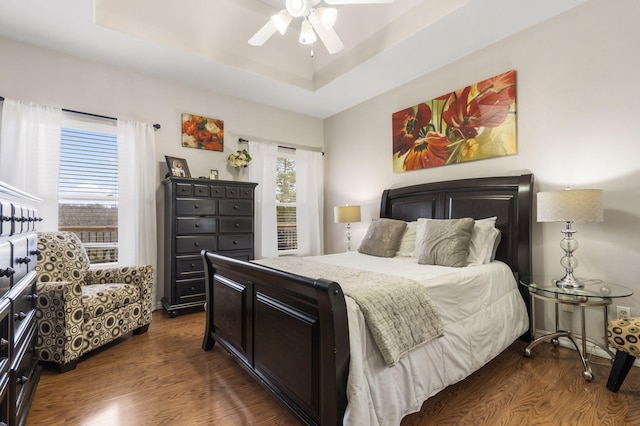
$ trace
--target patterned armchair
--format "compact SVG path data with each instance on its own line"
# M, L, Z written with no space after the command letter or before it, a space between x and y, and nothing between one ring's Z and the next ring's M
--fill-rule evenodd
M37 288L38 354L40 360L57 364L59 371L63 372L75 369L79 358L83 355L130 332L140 334L147 331L152 318L152 291L154 271L152 266L121 267L101 269L89 268L90 262L79 238L72 232L38 232Z

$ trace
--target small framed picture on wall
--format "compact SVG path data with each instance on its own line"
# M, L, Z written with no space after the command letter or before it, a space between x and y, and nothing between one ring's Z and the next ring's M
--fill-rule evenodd
M210 177L208 177L212 180L218 180L219 178L219 174L217 169L211 169L210 172Z
M187 163L186 159L175 157L169 156L165 156L166 162L169 170L170 176L177 177L191 177Z

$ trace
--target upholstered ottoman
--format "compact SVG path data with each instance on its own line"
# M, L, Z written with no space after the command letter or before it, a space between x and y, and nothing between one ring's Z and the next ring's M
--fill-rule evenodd
M636 357L640 356L640 317L634 317L626 319L613 320L608 323L608 328L607 333L609 345L613 347L617 350L614 362L607 384L607 388L613 392L617 392L627 375L634 362Z

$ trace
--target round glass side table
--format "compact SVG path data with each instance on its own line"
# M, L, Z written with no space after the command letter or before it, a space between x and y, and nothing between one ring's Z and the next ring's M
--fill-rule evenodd
M532 349L543 341L549 341L557 348L560 337L566 337L573 343L581 359L584 369L582 375L585 380L590 382L593 378L593 374L586 356L587 352L587 340L601 348L614 358L614 354L609 350L606 337L607 333L608 317L607 307L612 303L612 299L631 296L633 291L625 287L598 279L580 279L584 284L584 288L564 288L556 286L557 278L533 276L520 279L520 284L527 288L531 297L531 310L530 314L532 333L532 341L524 350L524 355L530 358ZM536 313L535 306L536 300L548 301L554 303L555 313L555 332L536 337ZM560 305L570 305L579 307L581 316L581 345L579 346L572 332L560 329L558 312ZM604 342L597 342L586 337L585 309L601 307L603 311Z

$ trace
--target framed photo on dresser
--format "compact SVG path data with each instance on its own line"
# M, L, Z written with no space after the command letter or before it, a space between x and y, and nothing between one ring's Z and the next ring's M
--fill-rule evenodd
M165 155L166 162L168 167L170 176L177 177L191 177L187 163L186 159L175 157Z

